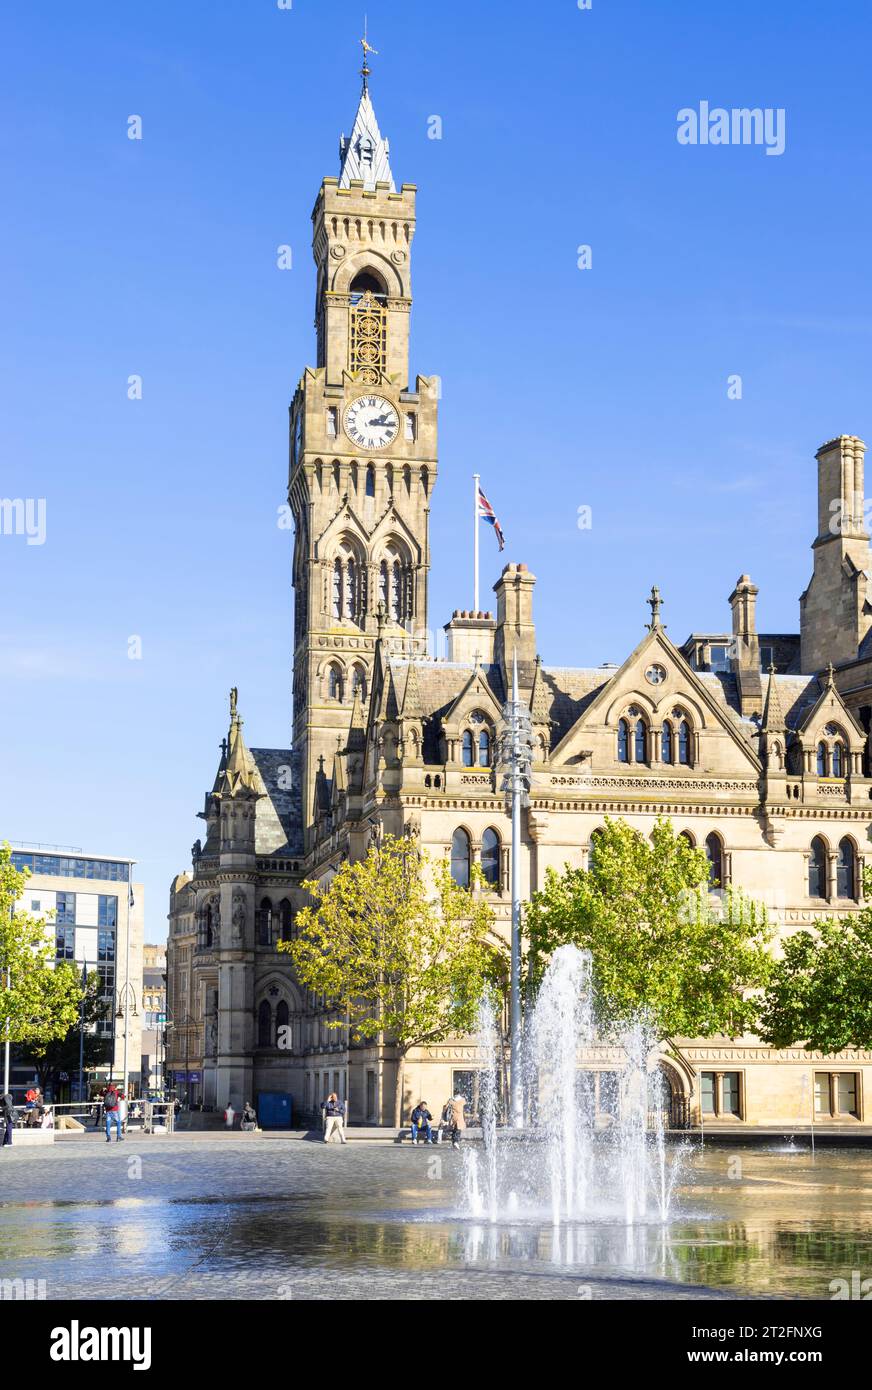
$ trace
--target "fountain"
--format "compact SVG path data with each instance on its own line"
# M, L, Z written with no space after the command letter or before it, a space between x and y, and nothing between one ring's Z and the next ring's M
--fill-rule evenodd
M661 1089L665 1081L655 1059L656 1034L642 1017L604 1034L597 1029L589 953L565 945L553 953L525 1034L524 1082L532 1125L523 1131L498 1129L501 1044L492 1007L483 1003L479 1017L479 1043L483 1058L480 1097L483 1147L469 1146L464 1156L467 1213L490 1222L551 1219L553 1226L593 1220L623 1222L626 1226L667 1221L681 1159L667 1154ZM579 1067L579 1050L606 1045L621 1062L599 1077ZM597 1097L597 1087L608 1080L609 1095Z

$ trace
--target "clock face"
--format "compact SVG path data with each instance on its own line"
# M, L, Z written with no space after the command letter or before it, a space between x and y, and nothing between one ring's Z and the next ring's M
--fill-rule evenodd
M396 439L399 429L399 416L393 405L380 395L366 395L358 398L349 404L345 413L345 430L352 442L360 448L369 451L386 448Z

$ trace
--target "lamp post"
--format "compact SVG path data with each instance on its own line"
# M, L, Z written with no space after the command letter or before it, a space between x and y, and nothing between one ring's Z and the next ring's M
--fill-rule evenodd
M123 1041L123 1085L125 1096L129 1089L128 1058L128 1021L131 1011L134 1018L138 1016L135 990L128 979L120 990L116 991L116 1019L123 1019L124 1026Z
M511 817L511 964L510 991L510 1079L509 1118L512 1128L522 1128L524 1120L522 1069L522 1022L520 988L521 948L521 893L520 882L521 808L528 805L532 758L532 728L529 708L519 700L517 678L517 654L515 650L513 657L512 695L503 708L504 727L500 745L500 760L504 770L502 789L506 795L506 808Z
M8 1094L10 1083L10 1026L9 997L7 996L6 1007L7 1011L5 1029L4 1062L4 1082L3 1093ZM11 992L11 970L7 962L5 969L5 983L8 996ZM15 906L13 902L10 906L10 926L14 919Z
M184 1029L185 1038L184 1043L185 1067L185 1103L188 1103L190 1090L189 1069L189 1053L190 1027L197 1027L197 1022L189 1013L185 1013L181 1018L169 1018L169 1010L167 1007L168 1023L164 1026L172 1028L175 1039L180 1029ZM164 1055L166 1058L166 1045L164 1045ZM176 1048L174 1040L174 1053Z

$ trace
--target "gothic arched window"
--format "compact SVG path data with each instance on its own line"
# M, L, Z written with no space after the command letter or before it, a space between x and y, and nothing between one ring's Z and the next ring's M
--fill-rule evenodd
M817 744L817 776L822 777L827 776L827 744L822 741Z
M832 776L835 778L840 778L844 776L843 763L843 746L838 740L833 744L832 751Z
M588 857L588 870L593 869L595 865L596 856L598 845L604 833L602 827L597 827L592 832L590 837Z
M342 701L343 696L342 685L342 679L340 669L332 663L329 668L328 677L328 698L333 700Z
M451 876L455 884L462 888L468 888L470 881L470 843L469 836L463 828L457 828L453 834L451 848Z
M333 575L332 606L332 616L337 619L340 619L342 615L342 567L341 560L337 557L334 563Z
M256 928L258 945L271 945L271 926L272 904L268 898L264 898L255 914L256 922Z
M375 498L375 476L373 466L369 465L366 470L365 495L368 498Z
M661 739L661 759L663 763L671 764L673 760L673 733L671 724L667 721L662 724Z
M713 890L723 886L723 849L721 839L716 833L712 832L705 840L705 851L709 864L709 888Z
M389 609L392 620L396 622L402 621L403 615L402 588L402 567L398 558L393 564L390 577L390 598Z
M837 897L852 900L855 896L855 853L853 843L846 837L839 843L836 867L836 881Z
M355 562L353 557L349 557L346 563L344 593L344 617L353 619L357 610L357 574Z
M352 697L359 695L362 702L366 700L366 679L365 674L362 668L355 666L353 671L352 680Z
M259 1006L257 1020L257 1027L258 1047L271 1047L271 1010L268 1001L264 1000Z
M462 741L462 764L466 767L472 767L475 763L473 734L469 729L463 732Z
M283 899L278 908L280 931L280 940L287 941L291 940L292 936L293 910L288 899Z
M284 1047L287 1051L288 1045L288 1041L287 1031L283 1034L282 1029L287 1030L289 1024L289 1007L286 1001L282 1000L277 1006L275 1019L276 1029L276 1036L275 1043L276 1047Z
M808 870L808 895L813 898L825 899L827 895L827 850L824 841L819 837L815 837L811 842Z
M487 828L482 836L481 857L481 868L485 882L494 887L499 886L500 876L500 837L494 829Z
M647 760L647 728L643 719L639 718L635 724L634 737L634 760L638 763L645 763Z
M490 736L487 730L481 730L478 739L478 757L479 767L490 767Z
M678 758L679 764L686 765L690 765L690 728L687 720L682 720L679 726L678 735Z
M629 729L627 721L622 718L619 722L618 726L617 745L617 753L618 761L625 763L629 763Z

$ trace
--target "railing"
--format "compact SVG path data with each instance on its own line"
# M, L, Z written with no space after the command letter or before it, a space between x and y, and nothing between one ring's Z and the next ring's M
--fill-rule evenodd
M87 1102L47 1103L42 1107L43 1117L40 1121L30 1119L36 1112L17 1106L16 1128L59 1129L58 1119L67 1118L75 1119L86 1129L90 1128L101 1129L105 1123L105 1116L101 1101L85 1101ZM144 1133L153 1133L156 1125L164 1125L168 1133L174 1132L175 1109L173 1101L157 1101L141 1100L129 1102L124 1127L126 1132L141 1128Z

